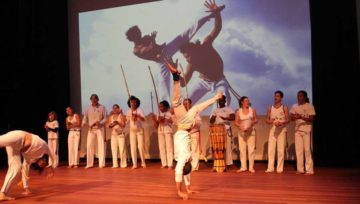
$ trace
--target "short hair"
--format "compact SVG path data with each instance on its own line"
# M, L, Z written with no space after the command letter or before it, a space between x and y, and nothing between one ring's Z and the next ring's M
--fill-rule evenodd
M133 42L137 39L135 38L140 38L141 36L141 32L138 26L136 25L131 27L125 32L127 33L125 33L128 40Z
M39 158L33 163L31 164L30 168L36 171L39 171L37 172L41 175L45 168L46 167L43 167L39 166L38 162L41 160L42 160L46 161L44 162L47 163L46 155L43 156Z
M192 100L190 98L186 98L183 100L183 104L186 100L187 101L192 104Z
M130 97L127 102L128 107L130 108L131 106L130 102L132 101L130 100L135 100L136 104L136 108L138 108L139 107L141 102L140 101L137 97L133 96L130 96Z
M114 109L114 107L119 108L120 108L118 104L114 104L113 107Z
M282 99L284 96L284 95L282 91L278 90L274 92L274 95L279 94L281 97Z
M159 103L161 104L167 109L171 108L170 107L169 103L167 102L169 101L164 100Z
M95 97L98 101L99 99L99 98L97 94L91 94L90 99L90 101L92 97Z
M189 161L187 162L186 162L183 168L183 174L184 176L189 174L192 170L192 166L190 161Z

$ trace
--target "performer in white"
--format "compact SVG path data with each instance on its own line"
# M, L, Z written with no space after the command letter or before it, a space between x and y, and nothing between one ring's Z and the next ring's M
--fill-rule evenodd
M173 116L170 111L170 106L168 102L164 100L159 103L159 109L160 111L156 118L155 115L152 115L155 123L155 126L158 130L158 138L160 157L162 165L161 168L165 168L168 167L169 169L173 168L174 151L173 134L173 126L172 128L173 122Z
M282 104L282 99L284 95L282 91L279 90L274 92L274 104L267 109L267 121L266 119L267 124L272 125L269 133L268 146L268 166L265 172L268 173L274 172L275 154L277 148L277 166L276 170L278 174L283 172L284 160L285 146L287 130L286 126L289 122L289 114L288 107Z
M68 136L68 168L78 168L79 162L79 145L80 137L81 123L80 116L76 113L74 113L71 107L67 107L66 110L67 115L68 115L66 119L66 127L69 131Z
M47 164L46 160L43 155L47 154L50 159L54 161L54 154L50 150L46 142L36 135L24 131L18 130L14 130L0 136L0 148L6 147L6 149L8 160L8 169L3 186L2 187L0 195L0 201L11 200L16 199L8 196L14 184L16 183L21 171L23 186L25 190L24 194L30 194L28 181L30 165L34 169L39 171L40 174L43 171ZM56 167L54 162L48 173L48 177L53 176L53 169ZM21 165L21 157L23 157L23 162Z
M204 24L208 21L215 16L214 13L219 12L224 9L224 5L216 9L212 9L207 6L212 13L198 20L190 27L170 41L166 43L158 44L155 39L157 34L156 30L149 35L142 36L141 31L138 26L133 26L126 31L126 36L129 41L134 42L133 53L138 57L142 59L149 60L153 61L157 63L160 69L159 82L159 96L160 100L170 100L170 73L166 66L166 58L171 57L178 51L183 44L190 41L191 39Z
M49 160L49 165L52 166L57 167L59 163L59 155L58 150L59 148L58 135L59 124L57 120L57 114L53 111L51 111L48 115L48 119L44 126L45 130L46 129L48 137L48 145L50 150L55 156L54 160L50 159Z
M181 93L180 78L179 73L176 68L178 63L174 64L172 61L170 65L168 62L168 68L172 74L174 79L173 92L173 98L172 103L177 125L177 131L174 136L175 160L177 160L177 164L175 168L175 175L176 187L178 195L185 200L188 199L189 194L197 193L190 189L190 173L192 169L191 164L190 138L189 131L195 124L196 116L202 111L214 103L220 98L222 97L222 93L218 93L215 97L204 102L196 105L187 111L186 111L185 107L181 102ZM181 188L183 179L186 187L186 193L182 192Z
M254 154L256 142L255 137L255 130L254 126L257 122L257 117L256 110L250 107L250 102L248 96L244 96L240 98L239 103L240 108L238 110L235 115L235 126L239 127L238 134L239 146L240 152L240 156L241 168L236 172L243 172L247 170L247 157L249 161L249 172L255 173L254 166L255 152ZM248 157L246 156L248 151Z
M99 168L105 168L105 131L104 126L107 119L107 115L106 108L102 105L98 103L99 99L96 94L92 94L90 98L92 104L86 108L82 122L82 126L88 123L89 128L87 138L87 164L85 168L92 168L94 164L95 142L96 138L97 140L98 148L98 152Z
M127 113L127 120L130 124L130 142L131 154L133 165L132 169L136 169L137 167L137 151L136 147L138 147L139 152L141 160L141 167L146 168L145 158L144 151L144 133L143 122L145 121L145 117L142 109L138 107L140 106L140 101L137 97L133 96L130 96L127 103L129 108L130 108Z
M109 118L108 121L109 125L107 126L112 129L111 134L111 147L112 153L113 167L111 168L117 168L119 167L118 160L118 155L120 155L120 167L122 168L126 168L127 166L126 154L125 141L125 134L124 130L126 123L126 117L123 113L118 104L114 104L113 107L112 113Z
M311 144L312 142L312 124L314 120L315 116L315 110L314 105L310 104L308 96L306 91L300 90L297 95L298 103L293 105L290 111L290 115L291 119L295 121L295 146L297 162L297 173L304 173L304 172L308 175L314 175L314 166L312 156ZM304 169L304 153L305 155L305 172Z
M228 169L232 165L233 165L232 151L233 137L230 122L235 120L235 113L229 106L225 106L226 102L226 97L225 95L220 99L218 101L218 105L219 107L215 109L210 117L210 124L224 124L227 132L226 143L226 149L225 162L227 166Z
M200 129L202 122L202 120L200 114L196 114L195 119L195 123L191 129L189 130L191 146L190 151L191 149L191 159L192 157L191 163L192 167L192 171L197 171L199 168L199 162L201 151L202 153L201 146ZM183 107L184 105L186 111L188 111L190 110L192 106L192 102L191 99L188 98L183 100Z

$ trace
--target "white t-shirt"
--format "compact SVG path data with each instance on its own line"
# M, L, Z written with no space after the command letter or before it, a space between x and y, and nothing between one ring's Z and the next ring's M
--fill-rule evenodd
M230 107L226 106L222 108L217 108L215 109L210 117L211 118L212 116L216 116L214 124L225 124L226 129L228 129L230 126L230 121L226 120L223 120L221 117L227 118L230 117L231 114L234 114L234 112Z
M309 117L310 115L314 115L315 117L315 110L313 105L309 103L306 103L301 105L297 104L294 104L291 109L290 112L292 114L299 114L303 117ZM308 132L308 133L312 131L312 123L310 122L308 122L302 119L296 119L295 122L295 131L299 131Z
M144 114L141 108L137 108L137 109L133 111L130 108L127 112L127 119L130 123L130 128L132 129L143 128L143 122L139 119L137 119L137 121L132 120L132 114L136 114L140 116L145 118Z
M167 121L165 123L159 124L158 131L161 132L159 131L166 133L172 133L172 123L170 123ZM173 115L168 111L164 112L161 112L159 113L162 118L163 116L166 120L172 119L173 121ZM159 114L158 117L159 119Z
M103 127L103 126L106 122L107 117L107 113L106 109L103 105L99 104L97 106L93 106L91 105L86 108L83 119L82 124L83 125L84 125L88 122L89 127L93 125L94 123L99 122L100 124L100 126L93 126L92 129L98 129Z
M198 132L200 132L201 125L202 123L202 119L199 113L198 112L195 116L194 126L193 126L189 132L190 134Z
M54 157L50 151L46 142L39 137L39 136L32 134L32 139L31 146L24 152L22 154L27 163L30 164L34 162L45 154L47 154L53 158L55 158Z
M48 121L46 122L46 126L52 129L59 128L59 124L57 120L52 120L54 121ZM48 139L57 139L58 137L58 131L54 132L50 130L48 132Z

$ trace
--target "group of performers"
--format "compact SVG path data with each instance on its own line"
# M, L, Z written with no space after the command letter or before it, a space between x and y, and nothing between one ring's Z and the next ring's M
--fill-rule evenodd
M127 38L134 43L134 54L140 58L157 62L161 68L159 84L160 92L159 113L151 116L158 131L158 139L161 164L161 168L175 169L175 182L178 195L184 199L188 199L189 195L196 192L190 189L190 173L199 169L199 161L201 153L200 127L201 123L200 113L208 107L214 105L210 119L210 134L214 163L213 171L222 172L227 170L227 166L233 165L233 161L231 148L233 136L230 123L234 120L234 124L238 129L238 135L241 165L237 172L249 171L254 174L255 125L258 121L256 111L251 105L249 98L245 96L239 98L239 108L235 113L229 106L230 102L229 85L224 75L223 62L220 56L211 44L219 33L222 25L220 12L226 7L216 5L215 1L210 0L204 3L210 14L200 19L191 27L168 43L158 45L155 40L156 32L142 37L140 29L136 26L131 27L126 33ZM129 124L130 149L133 169L138 168L137 157L138 151L142 168L146 168L144 152L144 126L145 116L143 111L140 107L140 100L134 96L130 96L127 103L129 109L125 114L118 104L113 105L110 116L107 115L106 108L100 104L98 95L92 94L90 98L91 103L84 112L82 118L69 107L66 108L66 126L69 132L68 137L68 168L79 168L79 151L80 131L84 126L88 126L86 158L86 168L94 168L95 143L97 143L97 151L99 168L105 168L105 140L104 133L106 127L111 128L111 146L113 163L112 168L127 168L127 162L125 125ZM274 94L274 104L268 108L266 122L271 126L268 145L268 166L266 172L283 172L286 133L289 120L295 120L295 141L297 164L297 173L314 174L311 147L312 122L315 116L315 109L309 102L306 91L300 90L297 95L298 102L289 111L287 106L282 104L283 92L277 90ZM59 123L55 112L50 112L46 123L44 127L48 133L48 139L47 143L34 134L18 130L9 132L0 136L0 147L6 147L9 167L0 195L0 200L13 200L8 194L21 173L25 192L29 194L28 181L30 165L41 173L47 166L49 170L49 177L53 175L53 169L59 165L58 134ZM190 43L191 39L200 28L213 17L215 20L214 28L203 42ZM181 90L191 78L194 71L200 72L198 83L188 96L182 101ZM179 63L173 61L172 56L179 50L188 62L185 73L178 70ZM213 92L214 97L201 103L197 101L208 92ZM171 74L173 78L173 94L170 102L170 88ZM177 126L177 131L173 135L173 126ZM277 155L277 165L275 169L275 151ZM185 185L185 191L181 189L183 181ZM44 156L49 155L48 162ZM23 164L20 163L23 156Z

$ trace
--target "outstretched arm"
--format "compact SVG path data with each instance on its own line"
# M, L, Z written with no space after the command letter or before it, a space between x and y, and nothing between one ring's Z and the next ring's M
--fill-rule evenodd
M203 43L204 44L212 44L212 43L218 35L220 32L222 28L222 19L220 14L219 7L216 5L215 0L212 1L210 0L204 4L209 9L210 13L211 11L215 11L214 14L215 20L214 27L210 34L206 37Z

